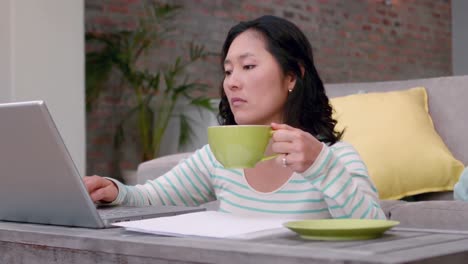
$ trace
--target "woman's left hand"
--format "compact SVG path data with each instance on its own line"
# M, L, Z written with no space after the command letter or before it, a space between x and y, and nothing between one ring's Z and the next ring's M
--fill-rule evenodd
M283 166L287 166L296 172L301 173L305 171L313 164L323 147L322 143L309 133L285 124L272 123L271 126L274 131L272 138L273 142L271 146L273 151L280 154L276 159L276 161Z

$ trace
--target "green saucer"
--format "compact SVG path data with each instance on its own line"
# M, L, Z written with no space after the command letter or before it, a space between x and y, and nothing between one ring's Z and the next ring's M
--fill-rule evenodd
M284 226L297 233L298 233L301 238L313 240L358 240L373 239L382 236L385 231L399 224L397 221L385 220L361 219L318 219L316 220L307 220L293 221L284 223Z

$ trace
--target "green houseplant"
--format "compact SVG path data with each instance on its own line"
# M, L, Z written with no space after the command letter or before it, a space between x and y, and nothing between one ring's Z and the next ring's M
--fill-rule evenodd
M211 55L205 51L203 46L190 44L188 58L177 56L168 68L152 70L147 67L142 67L140 61L149 50L156 48L166 35L174 29L169 23L180 8L180 6L153 3L145 8L145 14L140 20L138 25L135 29L104 33L94 33L90 32L86 34L87 43L97 47L86 54L86 107L89 112L94 103L106 87L106 81L115 73L119 74L123 84L120 89L130 89L135 103L122 117L121 121L117 126L113 144L118 148L125 139L125 127L137 127L141 149L140 162L155 158L159 153L163 136L174 113L175 107L180 100L184 100L190 105L214 111L209 98L203 95L207 87L205 84L191 80L185 71L188 66ZM190 119L181 112L179 120L180 129L179 144L183 146L189 139L191 134Z

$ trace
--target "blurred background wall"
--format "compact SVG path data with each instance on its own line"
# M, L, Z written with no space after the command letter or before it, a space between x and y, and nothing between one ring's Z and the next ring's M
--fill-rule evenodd
M338 0L262 0L254 1L238 0L179 0L162 2L181 5L183 9L173 22L177 29L164 42L161 48L153 51L148 58L148 63L163 67L176 56L184 52L189 42L193 41L203 44L207 50L219 53L228 30L239 21L252 19L262 15L270 14L286 18L298 25L305 33L312 44L317 68L325 83L398 80L452 75L452 4L450 0L354 0L350 1ZM115 170L116 154L112 147L112 137L119 114L126 109L126 102L117 100L114 94L110 92L102 97L94 110L87 114L87 149L88 173L114 176ZM103 32L134 27L141 12L143 0L85 0L85 23L87 32ZM218 86L222 78L218 58L214 57L188 70L193 78L202 80L211 87L207 94L214 98L218 96ZM129 149L118 162L117 166L123 168L136 168L138 161ZM163 150L162 154L169 154L179 150L172 148ZM212 121L212 116L206 116Z
M0 102L24 101L29 100L45 100L65 143L81 174L84 174L86 165L85 134L85 115L84 102L85 98L84 79L84 0L67 1L59 0L0 0ZM6 122L0 125L8 125Z

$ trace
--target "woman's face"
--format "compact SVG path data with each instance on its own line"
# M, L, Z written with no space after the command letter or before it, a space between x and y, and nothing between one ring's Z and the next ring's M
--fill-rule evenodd
M288 94L288 89L293 89L295 82L295 77L292 75L284 75L278 63L272 55L266 50L266 43L259 32L248 30L236 36L229 49L224 64L225 75L223 84L223 88L228 100L235 119L236 123L240 125L257 124L263 124L268 125L272 122L282 123L283 119L283 111Z

